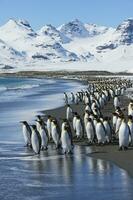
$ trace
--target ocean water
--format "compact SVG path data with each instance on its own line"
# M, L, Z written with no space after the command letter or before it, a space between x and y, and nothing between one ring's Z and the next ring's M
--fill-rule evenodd
M64 91L68 92L73 91L75 92L85 88L85 86L78 82L69 80L39 79L0 78L0 156L0 200L47 200L56 199L60 200L64 199L68 200L77 199L110 200L133 200L133 179L123 170L109 162L98 159L93 159L87 155L91 152L91 148L86 146L81 146L75 145L73 155L65 156L59 150L58 152L52 144L47 151L42 153L38 156L34 155L33 152L26 148L23 140L21 127L18 121L25 119L33 123L36 115L39 110L54 108L64 104L63 95Z
M3 134L0 134L0 140L7 140L7 138L10 140L22 142L23 140L20 127L19 121L26 120L31 123L34 123L35 117L39 112L39 111L58 107L61 105L64 105L63 93L65 90L68 94L72 91L76 92L77 91L82 89L86 87L85 85L82 85L78 82L64 80L50 79L37 79L17 78L0 78L0 112L1 116L0 123L0 132ZM11 130L8 134L7 129ZM17 137L15 133L16 132L18 133Z

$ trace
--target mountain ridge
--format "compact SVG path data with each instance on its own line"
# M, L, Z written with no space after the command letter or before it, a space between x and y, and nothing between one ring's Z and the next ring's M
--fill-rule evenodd
M50 24L44 25L40 30L36 31L33 29L28 21L21 19L22 20L9 19L7 23L6 23L0 27L0 69L5 65L12 65L15 69L17 66L21 66L20 70L24 67L28 66L28 70L32 66L43 66L45 71L45 65L49 65L54 66L51 63L62 66L63 63L73 64L74 61L76 67L76 62L81 62L82 67L87 65L84 63L88 63L88 68L93 65L98 67L99 64L105 70L105 66L112 65L118 63L118 69L120 69L120 64L124 70L132 71L131 67L133 63L133 18L129 18L120 23L116 28L101 26L94 24L88 23L84 23L77 19L73 20L58 27L57 28ZM128 67L124 69L124 64ZM76 70L80 70L78 66Z

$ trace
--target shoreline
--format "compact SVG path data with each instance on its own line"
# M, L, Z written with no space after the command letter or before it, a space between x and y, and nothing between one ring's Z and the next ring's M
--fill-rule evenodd
M118 148L118 144L110 144L102 146L93 145L89 145L87 142L88 141L84 139L80 141L74 138L74 144L82 146L87 146L91 148L92 152L87 155L95 159L100 159L111 162L121 168L125 170L129 175L129 176L133 177L133 147L128 147L130 148L126 151L119 151ZM65 113L66 107L65 105L57 108L46 110L40 111L45 115L51 115L57 119L60 125L61 125L61 119L64 118L65 118ZM112 99L105 107L103 110L104 117L105 115L106 117L109 112L110 117L113 111L113 104ZM81 103L77 105L73 104L71 104L72 109L80 114L81 117L83 114L84 109L85 105L82 104L84 103ZM128 97L124 95L125 96L121 96L122 105L127 108L129 101ZM72 127L72 123L70 123L71 128Z
M128 174L132 177L133 177L133 170L132 172L133 166L133 160L132 156L133 152L133 148L129 148L129 150L125 152L123 150L122 152L118 151L118 144L116 145L117 144L106 145L102 147L94 145L95 146L89 146L86 140L77 141L74 137L74 143L77 145L84 146L88 146L91 148L92 152L87 155L88 156L92 157L95 159L100 159L108 161L113 163L123 169L127 171ZM44 114L49 115L49 114L57 118L61 126L61 119L59 118L65 118L65 108L66 110L65 104L64 106L60 106L53 109L44 110L40 111L38 109L38 112ZM91 81L93 78L93 80L97 77L89 75L89 78L87 74L86 76L88 79L89 80L85 79L85 74L83 77L80 73L77 77L75 74L76 79L73 78L73 79L68 76L66 79L66 80L77 81L81 83L82 84L86 85L87 81ZM77 111L82 117L83 120L83 113L85 105L82 104L84 103L81 103L78 105L71 104L72 107L74 111ZM113 111L113 106L112 100L104 107L103 112L103 113L105 116L112 113ZM122 103L126 109L129 101L128 97L124 95L124 96L120 97L122 98ZM34 76L36 77L29 77L32 78L55 78L54 76L52 77L47 77L41 76L43 77L38 77ZM56 77L56 79L64 78L62 77L64 76L60 77ZM70 124L71 126L73 125L71 124ZM77 78L80 77L79 79Z

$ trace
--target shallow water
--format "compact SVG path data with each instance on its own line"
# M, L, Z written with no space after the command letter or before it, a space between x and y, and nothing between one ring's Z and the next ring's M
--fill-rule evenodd
M80 146L75 146L73 155L65 156L60 153L62 152L56 151L54 146L50 146L47 152L41 152L41 156L35 156L31 151L24 148L22 144L14 143L10 143L5 144L0 142L0 178L1 176L0 183L0 199L8 199L12 200L31 199L35 200L48 199L82 199L80 198L86 199L105 200L103 199L119 200L132 199L133 193L133 180L129 177L125 171L108 162L98 159L89 158L88 153L92 150L88 147Z
M34 117L33 116L38 108L40 110L54 106L58 106L58 104L63 104L62 94L64 90L68 92L72 90L78 90L84 87L77 82L61 80L51 80L25 79L25 82L14 79L0 81L0 87L4 89L2 93L1 91L0 102L1 117L0 124L0 199L5 200L31 200L56 199L60 200L65 199L69 200L74 199L87 199L102 200L106 199L117 200L133 200L133 179L129 177L127 173L123 170L109 162L98 159L94 159L88 156L91 151L91 147L79 146L75 146L73 155L65 156L59 150L58 152L52 144L47 151L41 152L41 156L36 156L28 149L24 145L20 126L18 121L25 117L33 122ZM4 87L8 85L8 90ZM58 98L60 102L56 102Z

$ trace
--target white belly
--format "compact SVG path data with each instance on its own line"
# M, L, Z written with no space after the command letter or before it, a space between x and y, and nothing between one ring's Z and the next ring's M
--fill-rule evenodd
M102 125L99 123L97 123L96 128L96 134L99 144L100 142L104 143L106 140L105 136L105 132Z
M91 123L89 121L86 126L86 131L88 140L92 142L94 138L94 129Z
M44 129L40 129L40 133L39 131L41 138L41 143L42 147L47 147L48 143L48 139L46 133Z
M127 125L122 123L119 130L119 145L120 147L125 146L123 147L128 147L129 141L129 131Z
M68 134L67 131L62 131L61 136L61 141L62 147L64 150L65 151L71 151L71 142Z
M25 144L28 145L26 144L31 144L31 140L29 132L28 133L27 129L25 125L23 125L23 133Z
M39 153L40 149L38 137L36 133L34 132L32 132L31 141L33 150L35 153Z
M55 144L58 145L59 141L59 137L56 127L54 127L56 126L52 127L52 131L51 135L52 133L52 138Z

